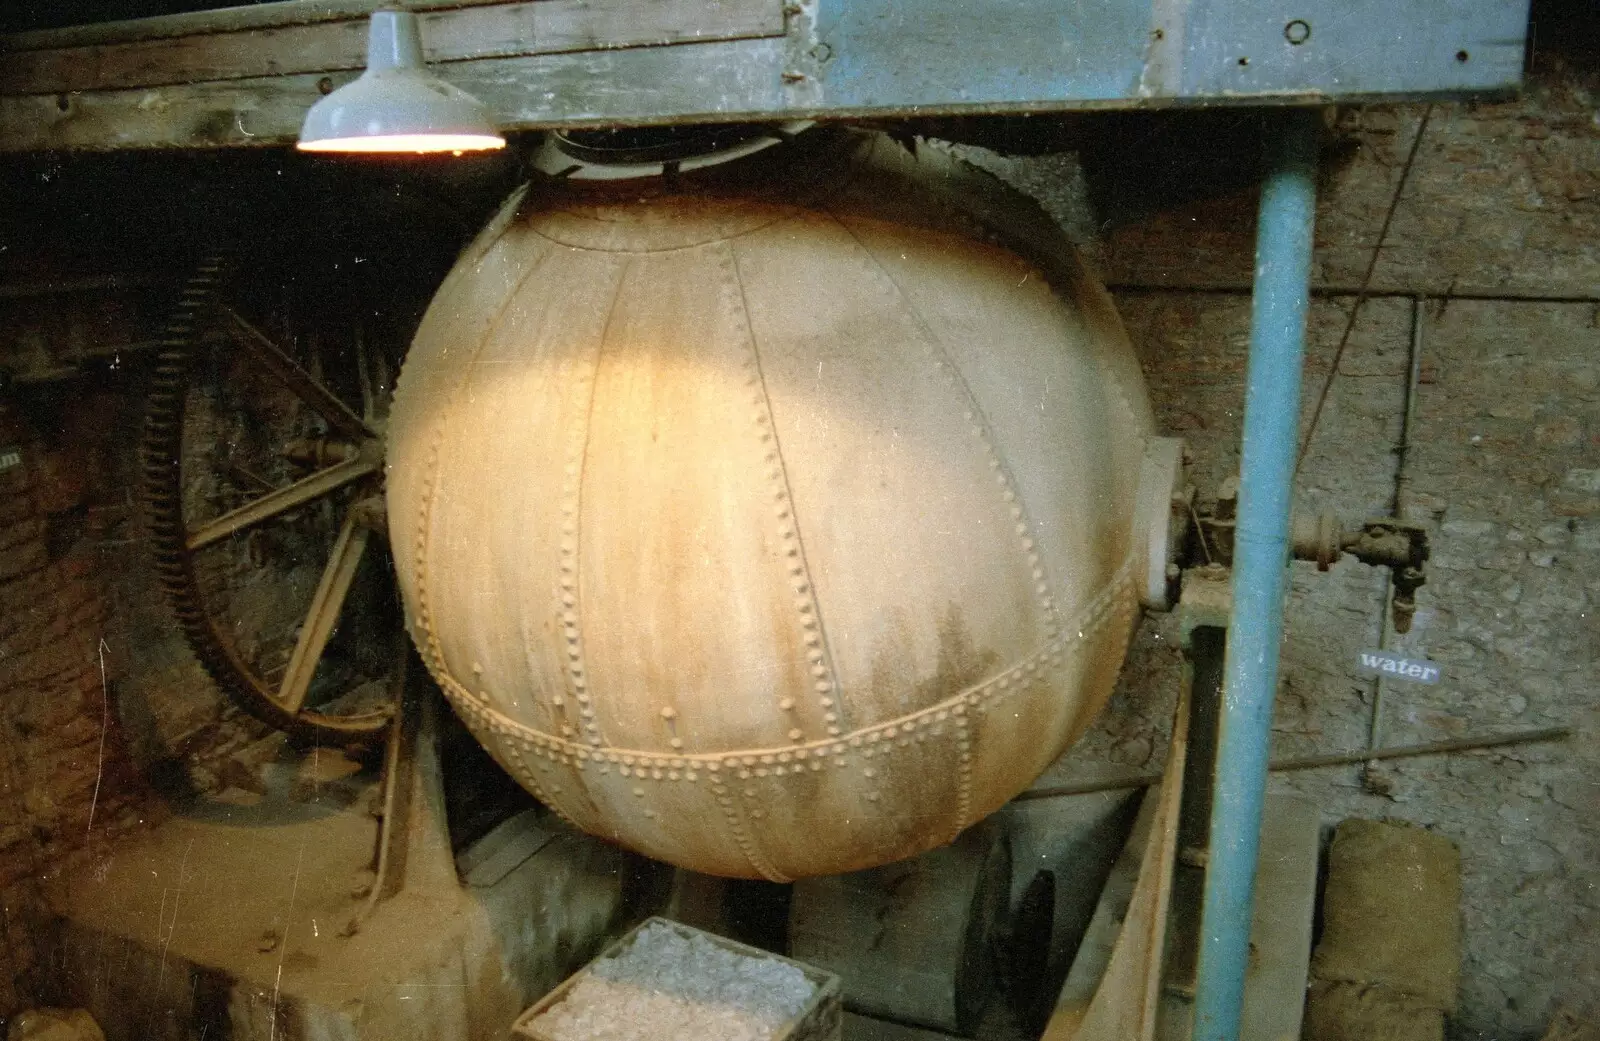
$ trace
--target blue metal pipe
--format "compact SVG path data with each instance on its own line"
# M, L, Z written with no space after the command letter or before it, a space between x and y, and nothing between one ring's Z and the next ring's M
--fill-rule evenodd
M1290 507L1298 434L1300 389L1310 286L1319 113L1312 108L1288 111L1268 149L1269 166L1260 201L1232 590L1232 616L1228 632L1196 984L1194 1041L1236 1041L1240 1030L1262 812L1267 777L1271 718L1276 690L1290 543Z

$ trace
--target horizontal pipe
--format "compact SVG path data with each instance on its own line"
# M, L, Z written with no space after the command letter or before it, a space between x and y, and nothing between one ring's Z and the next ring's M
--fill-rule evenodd
M1268 766L1271 773L1291 772L1354 765L1371 761L1434 756L1502 747L1564 740L1572 734L1569 727L1551 727L1493 735L1483 735L1422 743L1273 760ZM1158 771L1028 790L1014 797L1013 802L1020 802L1141 788L1161 783L1163 774Z

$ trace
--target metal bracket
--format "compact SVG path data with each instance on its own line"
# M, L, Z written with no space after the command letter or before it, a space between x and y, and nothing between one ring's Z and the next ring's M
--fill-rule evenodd
M1176 598L1181 548L1187 529L1187 516L1192 504L1193 490L1184 484L1186 452L1184 441L1174 438L1153 438L1147 444L1141 467L1136 500L1135 538L1144 559L1139 573L1141 601L1146 608L1162 611L1170 609Z
M353 935L380 904L408 887L446 886L455 887L458 883L444 811L444 787L437 740L439 701L429 690L424 673L409 648L400 672L397 708L386 742L381 786L380 823L374 851L374 881L361 907L344 928L345 935Z

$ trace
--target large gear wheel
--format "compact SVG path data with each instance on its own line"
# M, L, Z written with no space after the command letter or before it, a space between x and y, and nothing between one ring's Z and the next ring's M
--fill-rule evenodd
M303 740L348 746L370 745L390 722L405 638L387 550L382 492L384 427L391 381L411 331L388 286L362 272L362 257L297 241L293 247L241 264L238 251L216 253L198 264L169 323L151 379L141 453L149 532L158 577L193 653L216 684L250 714Z

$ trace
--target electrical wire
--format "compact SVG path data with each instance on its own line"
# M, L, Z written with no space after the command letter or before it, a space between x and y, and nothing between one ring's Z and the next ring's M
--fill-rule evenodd
M1433 107L1430 103L1424 109L1415 135L1402 167L1399 179L1383 220L1360 286L1344 327L1331 364L1318 394L1307 433L1301 445L1295 466L1295 475L1299 473L1313 440L1319 421L1354 327L1369 292L1372 279L1393 220L1430 120Z

